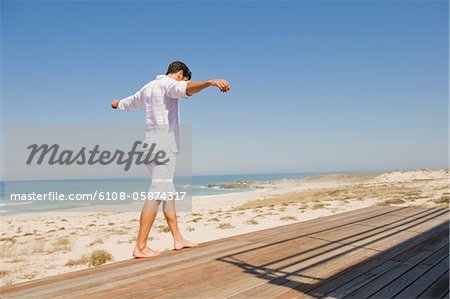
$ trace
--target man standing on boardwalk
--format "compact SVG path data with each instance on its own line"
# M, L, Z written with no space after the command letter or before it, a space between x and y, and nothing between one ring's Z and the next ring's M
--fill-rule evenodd
M139 108L145 108L146 112L146 134L151 135L157 128L166 126L171 128L179 126L179 116L178 99L182 98L186 99L208 87L214 86L219 88L220 91L225 92L229 91L230 87L229 83L223 79L214 79L196 82L190 81L191 77L191 72L185 64L179 61L174 61L169 66L166 75L158 75L155 80L151 81L133 95L120 100L114 100L111 105L113 109L132 111ZM137 258L143 258L157 256L160 252L150 249L147 245L148 236L156 215L161 200L147 200L141 212L140 221L140 226L135 248L132 255ZM178 136L175 136L174 146L168 163L161 165L156 165L152 164L148 165L152 184L149 191L161 191L155 181L165 181L164 192L174 192L173 179L175 166L176 156L178 152ZM178 227L175 206L175 201L172 197L171 200L164 200L163 205L164 215L173 237L175 250L196 246L196 244L190 242L183 238Z

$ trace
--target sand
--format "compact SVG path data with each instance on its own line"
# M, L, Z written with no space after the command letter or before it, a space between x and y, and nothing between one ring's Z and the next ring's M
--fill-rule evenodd
M372 173L354 174L339 174L311 177L299 180L285 180L255 183L258 188L251 191L217 196L193 197L193 212L180 212L178 216L179 226L185 238L198 243L325 216L379 204L386 205L432 207L448 207L450 195L449 184L449 170L436 169L424 169L411 171L393 171L381 174ZM2 217L2 229L0 241L0 253L2 262L0 272L1 286L8 285L91 267L88 258L94 250L104 250L111 254L111 262L130 259L139 223L139 212L48 212L36 214L27 214ZM149 247L162 251L172 250L172 239L162 214L160 211L150 234Z

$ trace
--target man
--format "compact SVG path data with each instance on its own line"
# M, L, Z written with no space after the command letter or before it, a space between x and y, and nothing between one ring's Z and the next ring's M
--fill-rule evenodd
M221 92L228 92L230 88L229 84L226 80L220 79L213 79L199 82L189 81L191 78L191 72L185 64L179 61L174 61L169 66L166 75L158 75L156 79L146 84L143 88L133 95L120 100L114 100L111 105L113 109L118 109L127 111L131 111L143 107L146 111L146 135L151 137L156 128L161 127L167 127L172 128L178 126L179 121L178 98L184 98L185 99L199 92L208 87L214 86L219 88ZM162 200L147 200L141 212L139 232L133 254L134 258L143 258L157 256L160 252L150 249L147 245L147 241L150 230L156 216L158 207ZM178 152L178 139L173 144L172 151L168 151L170 155L169 162L165 165L156 166L152 164L148 165L152 182L149 191L154 190L160 190L161 186L156 184L156 181L163 181L170 183L165 185L165 190L174 191L173 180L176 156ZM178 228L175 207L175 201L172 197L172 200L164 200L163 207L165 217L173 237L175 250L179 250L183 248L196 246L196 244L190 242L183 238Z

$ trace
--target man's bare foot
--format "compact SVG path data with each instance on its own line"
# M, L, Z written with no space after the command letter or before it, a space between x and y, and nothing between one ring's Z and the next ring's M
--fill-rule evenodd
M138 258L148 258L157 256L161 254L160 252L153 250L148 247L146 247L142 250L141 250L136 246L134 249L133 253L133 257Z
M188 241L184 239L180 240L178 240L174 241L174 248L175 250L179 250L185 248L190 248L198 246L196 245L198 244L194 243Z

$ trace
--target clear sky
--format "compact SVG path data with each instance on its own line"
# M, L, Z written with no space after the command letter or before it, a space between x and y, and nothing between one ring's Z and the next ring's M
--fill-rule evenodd
M193 174L353 171L448 167L448 16L448 1L367 1L211 2L207 1L191 2L84 2L1 2L2 41L2 125L10 123L45 124L111 124L111 129L124 123L144 123L143 111L129 113L110 110L109 103L114 98L121 98L132 94L157 75L165 72L168 64L174 60L182 60L192 69L194 80L225 77L233 87L227 95L210 88L181 103L181 121L192 126Z

